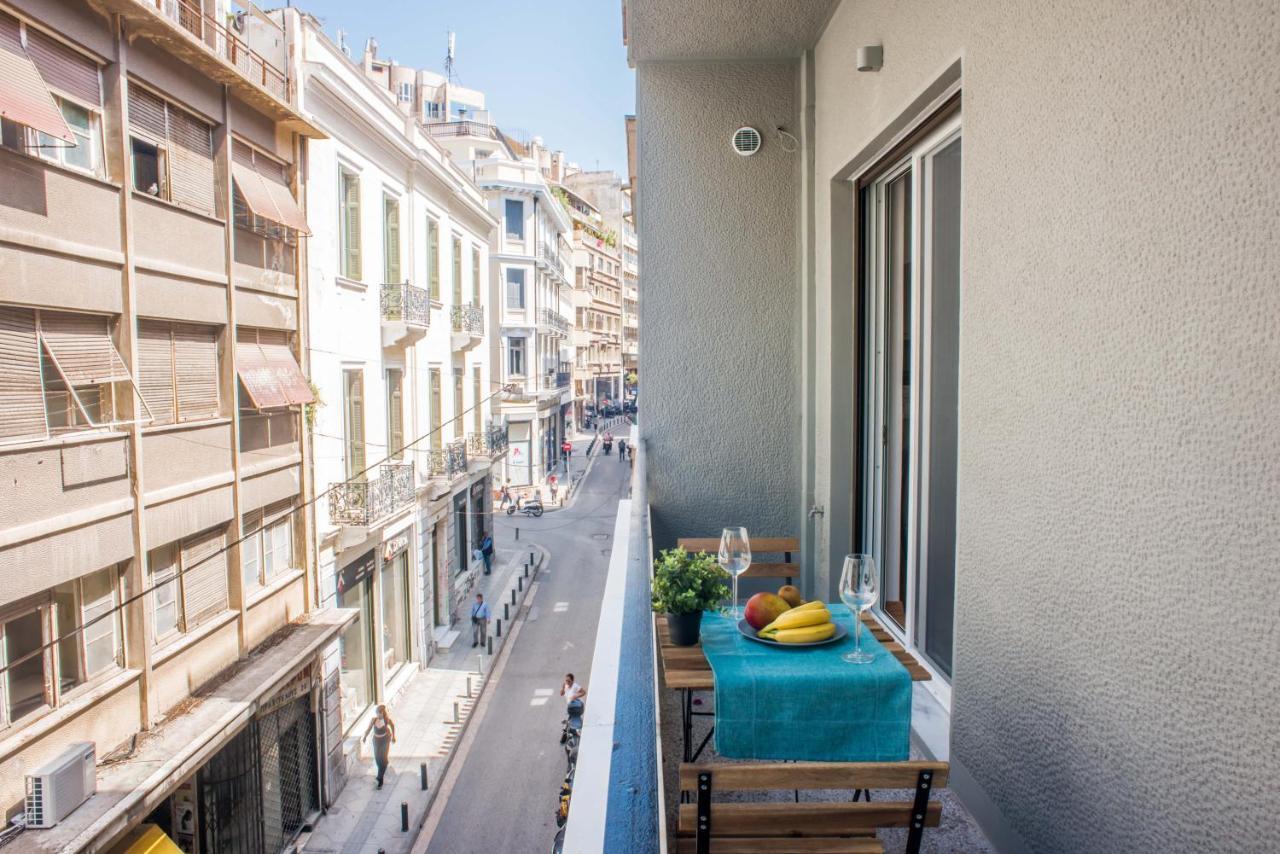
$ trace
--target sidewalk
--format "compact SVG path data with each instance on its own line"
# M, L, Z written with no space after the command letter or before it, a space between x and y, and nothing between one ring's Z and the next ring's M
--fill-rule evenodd
M440 652L427 668L416 673L387 705L396 724L397 740L391 747L389 767L381 790L377 790L371 742L363 742L358 755L352 757L347 782L334 805L317 822L314 830L300 839L297 847L313 854L394 854L409 850L429 810L438 783L443 777L491 669L509 635L510 620L504 619L504 604L515 619L536 573L545 567L550 554L536 545L511 543L497 549L493 574L481 577L474 592L483 592L494 614L490 626L494 655L471 646L471 625L465 624L450 650ZM536 566L520 590L520 581L531 550L536 554ZM407 805L409 831L402 831L402 804ZM426 764L428 787L424 792L421 785L421 765ZM511 590L516 590L517 608L511 608ZM496 637L498 620L502 621L502 638Z

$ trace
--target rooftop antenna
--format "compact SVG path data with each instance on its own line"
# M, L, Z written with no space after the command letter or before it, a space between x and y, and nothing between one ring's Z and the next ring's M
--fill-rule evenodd
M457 78L455 67L456 33L452 31L448 31L447 40L447 53L444 62L444 69L446 78L451 82L457 82Z
M338 48L345 56L350 57L350 50L346 41L347 32L340 28L337 30Z

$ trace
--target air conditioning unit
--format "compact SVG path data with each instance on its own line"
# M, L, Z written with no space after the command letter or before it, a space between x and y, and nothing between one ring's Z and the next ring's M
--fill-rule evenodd
M96 792L95 745L91 742L78 742L71 745L58 756L26 776L26 810L27 826L34 828L51 828L76 809Z

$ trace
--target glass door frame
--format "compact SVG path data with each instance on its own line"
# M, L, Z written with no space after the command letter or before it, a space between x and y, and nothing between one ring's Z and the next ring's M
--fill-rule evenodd
M875 556L884 578L885 498L884 480L887 473L887 344L887 293L889 269L887 215L882 215L889 186L904 175L911 174L909 240L911 311L905 322L910 322L910 348L905 354L910 366L909 434L905 437L910 468L907 486L906 586L903 627L885 612L883 592L874 609L885 627L935 678L923 684L949 710L952 680L924 655L925 617L922 605L927 587L923 533L927 531L929 434L921 425L929 423L930 360L932 288L932 264L923 236L932 214L932 195L927 189L932 157L962 136L962 116L958 111L911 143L909 149L886 167L867 172L875 178L855 183L855 206L866 221L854 238L862 256L859 260L863 285L859 298L861 382L863 386L857 417L863 426L858 471L861 509L858 520L860 549ZM862 192L870 193L870 211L863 205Z

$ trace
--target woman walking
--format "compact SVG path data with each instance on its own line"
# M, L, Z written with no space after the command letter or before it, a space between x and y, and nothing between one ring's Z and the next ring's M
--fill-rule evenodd
M377 779L376 784L377 790L382 788L388 764L390 745L395 742L395 725L390 717L384 704L378 704L375 716L371 721L362 740L367 739L372 732L373 736L374 757L377 770Z

